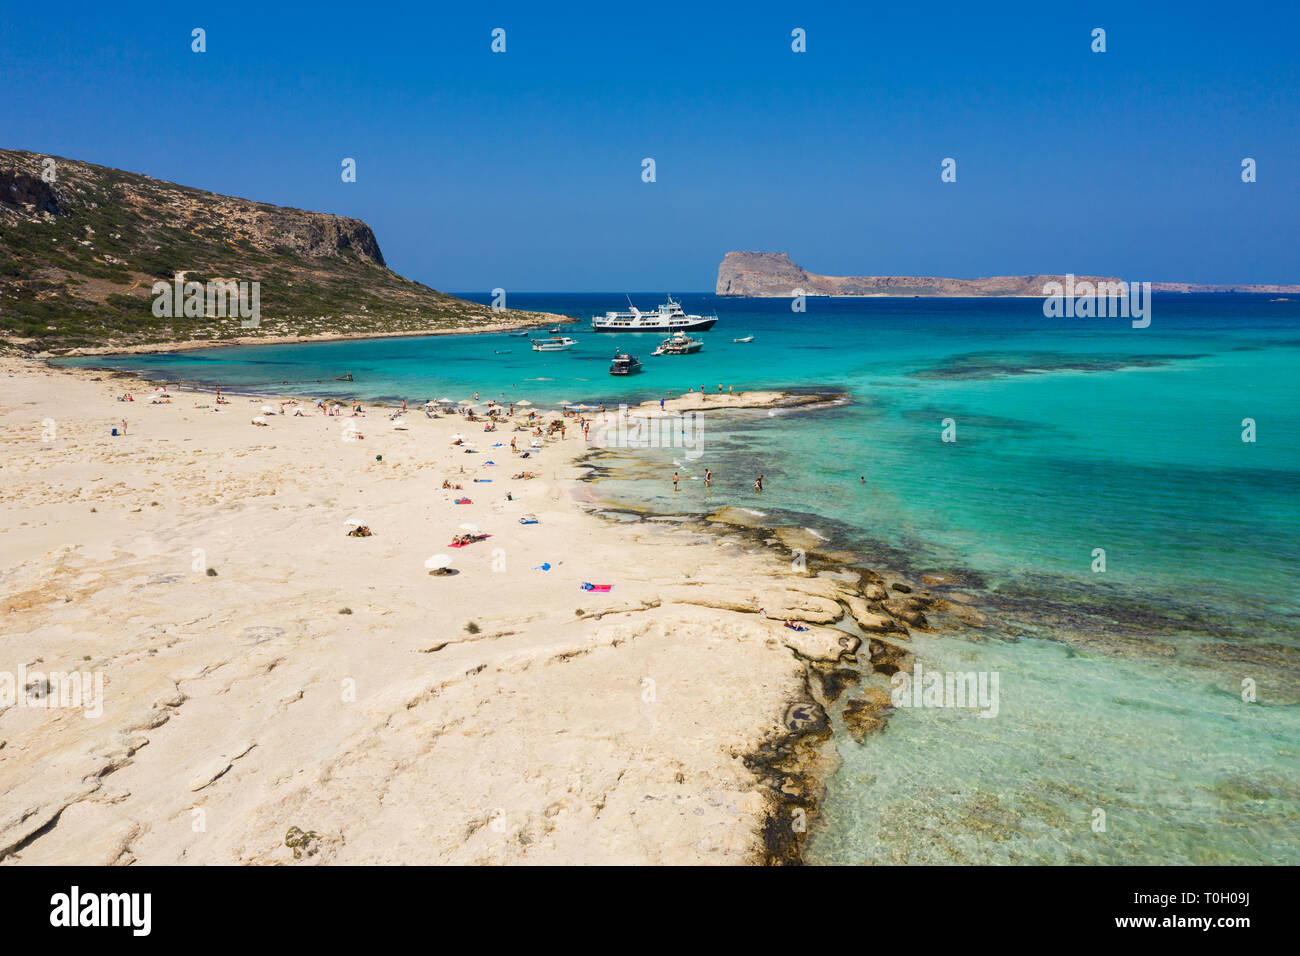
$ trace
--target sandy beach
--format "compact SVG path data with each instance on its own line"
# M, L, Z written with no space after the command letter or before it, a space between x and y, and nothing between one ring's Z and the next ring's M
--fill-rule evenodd
M410 409L400 429L377 407L361 418L327 417L307 401L252 426L265 400L175 391L165 403L139 381L87 370L55 370L33 359L0 358L0 423L5 479L0 493L2 661L18 692L0 705L0 860L30 864L495 863L743 863L795 858L815 795L802 773L823 756L825 677L853 660L861 639L831 625L851 612L862 623L906 631L867 612L856 573L821 575L791 564L788 553L658 521L621 525L598 518L578 460L588 445L572 424L524 460L510 453L511 437L527 449L532 435ZM102 681L102 698L50 706L53 674L78 672ZM448 543L471 529L491 537L454 550ZM426 561L447 555L456 574L430 574ZM372 536L349 537L350 520L365 523Z

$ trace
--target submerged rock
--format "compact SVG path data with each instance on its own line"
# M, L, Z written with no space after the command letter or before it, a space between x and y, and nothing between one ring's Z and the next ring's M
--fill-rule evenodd
M870 662L873 670L886 676L891 676L899 670L907 669L910 663L909 658L911 653L908 649L890 643L874 637L869 643Z
M847 701L843 713L843 717L850 734L856 742L862 743L867 736L883 729L889 716L893 711L891 695L880 687L869 686L863 689L862 696L852 698Z

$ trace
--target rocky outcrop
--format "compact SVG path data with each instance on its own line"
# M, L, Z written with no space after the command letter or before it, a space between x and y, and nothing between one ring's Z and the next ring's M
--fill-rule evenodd
M861 276L832 276L810 273L792 261L786 253L732 251L725 254L718 271L716 294L720 296L791 297L800 294L815 296L892 296L899 297L1018 296L1041 297L1048 282L1065 282L1064 275L1007 275L970 279L918 276L869 275ZM1226 292L1287 293L1300 292L1300 285L1209 285L1190 283L1152 282L1152 290L1158 292ZM1119 278L1082 275L1075 275L1075 282L1119 282Z
M9 206L11 213L20 211L32 216L44 214L58 215L59 210L55 193L52 185L44 181L40 177L24 171L15 169L0 169L0 207Z

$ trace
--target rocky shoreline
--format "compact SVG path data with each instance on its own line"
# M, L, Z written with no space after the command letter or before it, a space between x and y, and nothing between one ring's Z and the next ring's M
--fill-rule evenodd
M721 513L682 515L657 514L640 509L591 506L593 514L615 524L669 522L676 533L724 538L749 554L766 554L777 582L762 590L759 602L743 595L747 587L686 587L667 589L662 600L804 624L809 630L785 634L785 645L805 670L801 691L786 700L780 728L741 758L762 789L766 806L761 845L754 847L753 862L762 865L802 865L806 842L815 828L828 781L840 766L835 750L837 720L857 745L885 730L894 711L887 680L900 671L911 672L916 656L910 644L911 633L985 627L989 619L972 605L978 600L961 588L979 589L984 582L968 572L924 572L913 578L890 571L882 573L861 566L860 557L850 552L807 548L807 533L800 527L765 527L729 519ZM593 484L614 471L593 454L578 462L587 470L582 480Z

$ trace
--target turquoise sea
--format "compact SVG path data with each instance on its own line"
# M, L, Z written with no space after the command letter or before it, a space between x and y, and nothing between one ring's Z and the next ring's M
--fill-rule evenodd
M1118 318L1046 319L1037 299L807 299L807 313L792 313L789 301L680 296L685 309L722 317L696 356L650 358L658 336L597 335L578 325L579 347L564 353L533 353L526 340L502 334L212 349L197 352L68 360L250 390L381 398L502 397L535 401L633 402L702 386L834 391L848 396L841 405L812 411L742 412L706 419L702 458L689 459L678 449L639 449L596 486L611 502L669 513L705 513L730 505L757 511L762 521L808 528L871 567L913 576L930 570L958 574L989 626L912 637L925 670L998 673L999 714L986 719L970 708L901 708L863 745L836 734L842 766L833 779L806 857L821 863L1300 863L1300 304L1261 296L1156 296L1148 329ZM582 317L626 305L621 294L513 294L509 305ZM624 380L606 374L615 348L639 353L647 370ZM352 385L283 384L331 378L352 372ZM632 295L639 308L654 308L662 295ZM1254 422L1254 441L1242 441L1246 418ZM955 427L955 441L942 441L945 419ZM682 491L672 492L672 469L682 472ZM699 479L707 466L716 477L710 490Z

